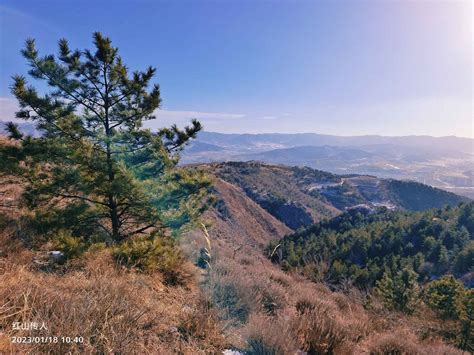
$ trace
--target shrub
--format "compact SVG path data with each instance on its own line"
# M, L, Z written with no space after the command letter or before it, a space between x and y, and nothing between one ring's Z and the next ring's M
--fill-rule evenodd
M389 333L375 334L368 340L368 350L371 355L403 355L407 354L432 355L461 355L465 353L456 348L443 343L438 339L430 339L421 343L414 334L405 330L396 329Z
M66 259L70 259L82 255L88 249L88 245L79 237L75 237L68 231L64 230L60 230L53 239L53 246L57 249L63 252Z
M129 268L135 268L144 272L150 272L159 271L164 275L166 283L174 285L179 284L184 282L185 275L183 273L183 269L184 259L179 249L174 240L168 237L157 237L152 235L145 237L138 237L125 242L115 248L113 252L113 256L118 263Z
M293 320L292 331L303 344L303 349L311 354L316 354L337 353L337 350L344 346L351 336L349 327L345 324L343 319L339 315L336 309L332 303L305 298L296 303L299 314L295 316Z
M222 346L222 330L219 323L216 310L210 307L209 303L206 299L202 298L197 303L195 307L191 308L189 307L183 308L184 317L176 329L186 341L190 341L192 339L198 339L205 340L215 346L221 348Z
M371 355L384 355L388 354L392 355L415 354L420 353L417 348L416 343L416 339L410 334L405 333L401 332L396 332L398 333L383 334L374 339L370 346L369 350Z
M250 306L244 301L242 296L241 296L236 284L229 282L222 282L214 285L213 295L213 299L216 305L220 308L225 310L227 314L226 315L227 318L234 318L241 322L245 322L249 316L250 310Z
M286 295L285 291L281 285L269 282L263 286L264 288L258 287L261 288L259 293L260 297L260 303L263 310L266 314L271 315L276 315L277 311L281 310L287 303Z
M460 320L460 337L459 346L461 349L470 351L472 353L474 350L474 290L470 289L465 291L458 305L459 316Z
M470 271L474 270L474 241L471 240L463 249L457 256L454 261L454 270L458 275L462 275Z
M270 355L291 354L295 354L298 349L293 334L291 334L285 323L281 321L281 318L277 319L271 317L260 315L254 315L250 317L248 324L244 330L244 334L247 344L247 348L244 354L257 355Z
M444 318L458 318L458 313L457 304L459 301L463 291L463 285L452 276L445 276L443 278L430 282L424 291L424 299L428 306L437 312L441 316Z
M416 279L416 274L411 270L405 269L392 276L390 272L385 272L381 280L377 282L377 286L376 291L382 298L385 304L388 308L409 313L413 312L418 302L418 294L419 296L418 285Z
M225 319L237 326L247 322L249 315L254 311L260 309L260 298L256 284L260 281L257 274L250 276L242 269L240 264L236 261L231 259L218 259L214 259L211 271L207 276L207 285L209 294L212 301L216 308L221 310L220 314L221 318Z

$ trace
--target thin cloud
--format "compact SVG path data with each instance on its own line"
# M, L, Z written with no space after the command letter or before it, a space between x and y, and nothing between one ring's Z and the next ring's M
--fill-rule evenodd
M156 117L156 120L147 121L146 126L151 128L155 128L173 124L183 124L187 123L193 118L201 120L205 123L217 123L232 119L240 119L246 117L246 114L236 113L208 112L192 111L156 110L154 113ZM19 108L16 98L0 97L0 121L13 121L18 122L19 120L15 118L15 112L19 110Z
M65 33L62 29L36 16L33 16L32 14L21 11L15 8L9 7L0 4L0 15L7 17L7 16L12 19L16 22L21 24L22 23L26 23L33 24L38 27L38 26L57 34Z
M183 111L161 110L156 110L155 114L157 118L162 118L185 119L190 119L194 118L201 119L231 119L242 118L246 116L245 114L235 113L222 113L210 112L188 111Z
M208 112L192 111L158 110L154 112L156 119L154 120L146 121L144 124L145 127L155 130L175 124L182 127L190 123L190 119L198 119L205 127L212 126L225 126L231 121L235 121L246 117L246 114L236 113Z

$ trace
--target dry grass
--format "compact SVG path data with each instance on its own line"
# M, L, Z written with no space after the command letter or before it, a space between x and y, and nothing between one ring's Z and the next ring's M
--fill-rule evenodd
M298 344L289 328L288 322L284 322L284 318L276 318L258 314L250 316L248 323L243 330L243 335L245 336L247 344L247 351L251 354L295 354L298 350Z
M2 267L0 274L0 353L118 353L129 354L158 353L162 354L179 352L184 354L211 353L223 348L224 340L221 335L220 324L195 285L167 287L159 273L149 275L126 271L115 266L108 251L87 255L81 270L67 272L63 274L39 272L19 263L8 257L2 258L2 264L9 264L8 268ZM84 344L51 343L18 345L11 343L11 336L80 336L84 338ZM15 331L12 327L15 322L26 323L33 322L46 323L48 330L33 330Z
M370 354L376 355L393 354L409 354L432 355L448 355L463 354L462 351L435 340L424 342L420 342L414 334L408 330L398 328L386 333L372 335L368 340L368 346Z
M234 345L254 354L292 354L299 350L314 354L325 353L342 353L359 342L369 331L369 317L363 307L344 295L331 292L326 287L293 277L264 262L254 265L230 259L221 256L216 257L206 286L212 300L221 311L219 316L233 324L229 329L229 335Z

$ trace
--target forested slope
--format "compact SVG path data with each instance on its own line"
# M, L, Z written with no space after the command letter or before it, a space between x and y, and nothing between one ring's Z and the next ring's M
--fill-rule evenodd
M385 271L395 272L408 267L416 273L419 282L437 278L445 274L451 273L469 283L473 282L469 276L474 266L474 203L468 203L455 208L449 207L416 213L403 211L393 212L382 208L374 213L365 209L353 209L331 220L319 223L282 239L278 252L273 257L274 261L278 262L286 269L302 267L309 264L326 264L327 270L322 274L321 268L315 267L314 271L320 277L331 283L336 284L348 279L361 287L373 286L377 280L381 279Z

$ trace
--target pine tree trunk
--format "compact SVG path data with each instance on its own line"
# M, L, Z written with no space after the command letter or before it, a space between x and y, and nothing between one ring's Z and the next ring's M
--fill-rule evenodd
M105 130L107 138L106 150L107 156L107 165L109 185L108 197L108 201L109 213L112 226L112 237L114 241L119 241L123 238L120 233L120 225L117 204L112 188L115 177L113 169L113 163L111 153L110 138L112 134L112 131L110 127L109 116L109 95L107 79L107 68L105 65L103 70L105 89L104 100L105 122Z
M112 236L115 241L120 241L121 237L119 229L119 220L117 208L115 203L114 202L110 208L110 215L112 226Z
M108 201L109 213L112 226L112 237L114 241L118 241L121 239L119 222L119 218L116 200L112 190L112 185L114 181L113 163L111 157L110 147L110 143L107 141L107 164L108 172L109 186L110 190L108 192Z

